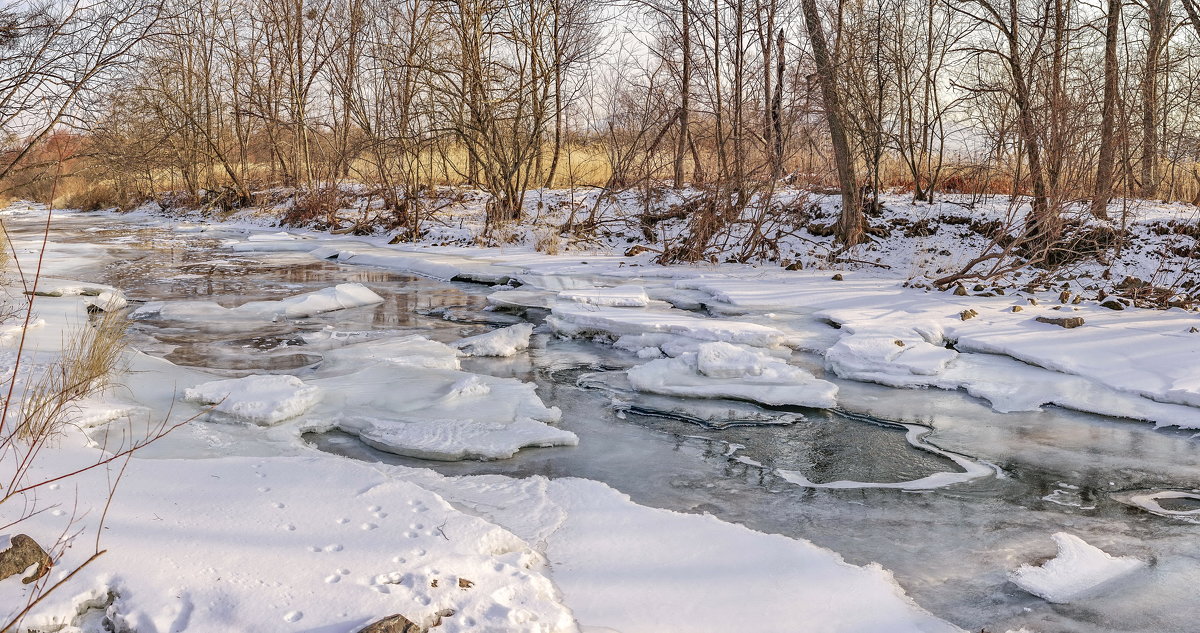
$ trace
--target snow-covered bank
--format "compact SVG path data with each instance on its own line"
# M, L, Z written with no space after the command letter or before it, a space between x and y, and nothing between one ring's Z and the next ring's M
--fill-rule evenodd
M866 367L880 366L879 375L914 377L913 380L942 379L966 358L976 370L971 389L988 387L996 390L995 402L1018 402L1037 385L1040 389L1029 402L1046 393L1054 394L1058 384L1045 379L1046 375L1070 380L1089 381L1078 377L1024 364L1010 357L950 349L956 342L921 319L905 320L905 311L892 315L896 323L889 322L887 316L853 313L856 304L850 304L850 315L817 314L820 310L807 306L780 309L743 308L718 300L711 293L690 287L709 278L757 283L764 294L785 283L812 283L812 290L827 290L833 296L839 285L864 282L865 275L844 273L842 282L829 279L827 273L770 271L739 266L655 268L633 267L640 277L623 277L630 266L608 267L608 272L587 271L595 257L561 256L557 262L540 261L541 271L518 275L527 282L521 290L497 290L498 294L524 293L511 309L520 313L524 304L541 304L551 313L560 306L568 310L605 312L613 330L635 325L627 333L595 327L572 334L605 344L550 338L551 328L540 327L529 353L519 350L525 332L495 329L477 338L469 336L496 325L508 326L522 317L507 313L494 320L481 311L483 287L462 284L433 284L424 280L380 281L391 276L370 269L342 269L328 264L307 264L306 256L268 254L219 258L234 267L240 261L311 267L303 272L303 290L330 288L335 284L312 269L355 277L388 301L378 305L339 310L294 321L282 315L264 344L246 337L231 343L242 348L241 357L263 361L255 370L209 371L175 366L161 358L130 354L130 376L114 401L98 402L93 411L107 413L89 418L89 425L101 425L88 431L93 440L101 438L105 420L112 416L116 423L106 426L114 435L124 430L126 417L145 418L174 406L178 416L201 412L204 409L181 401L187 389L251 372L289 372L299 383L279 385L287 388L269 396L255 390L229 390L232 401L252 406L227 413L218 412L176 431L167 440L151 447L127 471L127 477L136 477L137 468L153 459L165 465L151 468L149 476L173 482L170 464L209 459L214 473L224 479L243 476L243 465L285 459L294 460L313 472L296 480L303 485L321 485L321 474L344 467L346 460L316 453L297 438L306 430L342 428L369 440L373 435L395 428L409 434L387 444L420 456L482 457L449 449L463 447L471 442L437 437L437 428L451 428L450 420L469 418L464 427L484 431L490 436L480 444L495 447L497 440L519 439L517 421L529 417L540 425L537 432L577 433L581 447L533 450L501 467L504 461L452 471L463 464L448 464L445 472L486 472L493 467L524 476L534 471L554 478L581 474L571 469L566 455L576 455L584 446L600 446L601 461L632 474L611 484L640 502L689 512L711 512L727 520L752 525L762 531L804 537L844 554L858 566L839 570L836 557L825 549L809 558L803 554L808 542L742 530L708 517L672 514L635 505L630 499L594 481L488 478L477 482L473 477L441 481L430 474L372 465L380 480L386 476L433 491L459 511L512 531L528 548L546 558L548 564L534 571L556 586L560 602L572 611L584 629L618 628L614 621L639 631L640 622L670 631L671 622L664 623L663 613L674 614L680 630L704 630L705 622L689 615L693 610L714 622L733 622L725 628L753 625L771 631L774 623L801 616L832 623L831 630L920 630L918 625L908 626L929 616L897 606L906 600L885 574L874 572L869 561L878 560L897 570L897 577L920 603L972 630L1012 617L1019 604L1035 609L1021 624L1031 624L1048 612L1040 600L1009 587L1001 590L1006 571L1050 553L1042 551L1063 520L1083 528L1070 528L1111 553L1131 554L1147 560L1157 555L1164 568L1181 569L1190 558L1171 555L1156 543L1143 549L1129 549L1128 542L1139 535L1130 533L1119 546L1094 537L1107 518L1095 516L1093 490L1080 492L1088 502L1064 511L1048 501L1049 512L1037 506L1046 489L1029 498L1032 507L1017 507L995 494L1011 492L1029 473L1019 470L1022 451L1054 451L1053 423L1076 419L1068 432L1089 456L1088 442L1103 444L1111 452L1115 445L1090 430L1088 423L1105 428L1120 428L1132 438L1183 433L1155 433L1146 425L1097 420L1059 410L1033 415L996 416L979 404L953 394L889 390L822 375L823 352L848 338L862 334L867 345L851 346L849 359ZM918 468L916 476L871 479L873 475L889 473L811 467L803 460L810 455L816 459L827 445L796 441L811 436L792 432L811 427L813 433L845 433L823 423L828 421L828 411L780 411L746 402L688 396L686 399L633 391L627 383L619 398L630 413L628 422L604 410L608 393L576 389L568 382L581 371L599 372L617 385L629 379L626 369L650 367L656 361L682 361L687 371L679 374L739 387L750 385L768 371L786 369L815 383L837 383L845 395L841 406L861 411L863 392L877 399L869 406L871 415L926 424L921 415L907 417L901 409L926 398L940 402L968 403L973 414L988 413L986 420L967 414L952 424L936 413L928 422L939 430L953 429L959 438L946 442L946 435L936 434L926 441L910 433L910 443L951 447L977 457L957 465L965 474L995 472L981 459L1001 463L1006 477L941 477L937 483L918 479L927 473L955 468L952 450L938 454L945 464ZM770 580L777 576L793 581L803 574L770 566L773 559L806 562L806 568L820 571L822 582L832 587L867 589L866 598L859 598L858 609L878 603L894 621L863 620L841 612L814 615L809 600L796 600L795 596L815 596L842 607L846 603L824 591L815 582L816 574L788 585L795 588L772 604L761 598L778 595ZM466 289L472 299L452 311L420 306L414 328L398 329L393 315L384 310L407 300L397 288L407 283L425 293L432 286L436 292ZM739 454L738 445L714 439L703 450L703 458L717 467L693 473L669 451L689 452L688 444L699 440L688 433L739 441L732 433L779 441L779 452L766 451L753 443ZM1193 518L1180 499L1151 492L1137 508L1166 510L1161 518L1136 511L1139 518L1114 520L1113 525L1138 527L1149 522L1173 523ZM760 428L734 428L730 435L698 430L676 420L635 419L637 407L671 412L670 414L704 420L714 430L732 421L786 425ZM620 437L645 440L656 434L668 436L658 454L632 448L633 443L596 443L587 426L641 429L644 433L617 431ZM448 576L413 566L378 573L376 585L388 585L397 578L404 587L437 580L441 589ZM369 550L373 559L386 563L399 555L385 550L407 537L388 532L380 521L362 518L380 527L369 531L386 535L379 543L355 542L354 547ZM1011 434L1018 442L1006 445L1007 452L979 457L979 444L965 444L960 439L975 432L986 439L990 434ZM288 584L265 570L238 577L246 581L227 600L253 600L263 593L252 587L255 582ZM204 324L186 321L151 320L136 323L139 332L157 331L178 339L180 333ZM620 295L623 299L637 294L628 288L608 291L634 278L648 299L646 305L599 305L590 299ZM653 331L637 323L646 312L685 318L686 327L667 331ZM633 583L621 574L650 568L683 570L687 577ZM251 419L254 411L274 411L271 403L287 403L286 409L305 409L300 415L271 420L268 426ZM300 613L298 624L265 619L254 630L302 629L316 621L308 609ZM304 495L278 501L313 516L321 516L324 496L314 495L312 505ZM982 302L988 296L971 299L897 288L897 296L924 298L928 301ZM1159 567L1136 577L1131 589L1147 593L1163 586ZM528 504L505 501L505 487L544 487ZM923 494L905 494L899 490L868 490L871 481L896 481L895 489L934 488L923 484L949 485L946 489L926 490ZM802 471L799 476L829 483L802 488L781 483L782 470ZM970 563L945 562L974 546L958 538L986 537ZM947 321L969 324L985 317L978 303L969 303L979 315L964 322L956 311L932 317L934 325ZM262 290L251 299L291 296L302 290L279 284ZM269 356L280 351L304 358L289 369L271 365ZM121 604L132 610L145 610L153 591L137 592ZM1138 483L1138 487L1193 487L1189 478ZM654 562L635 565L591 556L593 550ZM462 352L496 349L515 354L512 357L468 358ZM531 379L548 389L534 394L530 384L484 376L477 372ZM661 496L647 498L643 489L628 484L640 477L664 492ZM311 407L291 406L308 400L293 398L312 386L321 396ZM1097 401L1120 392L1090 381L1095 391L1086 397ZM1013 546L1012 532L1026 532L1037 547ZM737 333L770 330L772 336L729 342ZM1170 403L1153 403L1144 397L1126 393L1127 403L1150 403L1177 409L1188 407ZM1040 308L1048 315L1062 312L1039 296L1041 305L1024 308L1018 315ZM1024 383L1006 384L1014 367L1030 372ZM217 567L245 574L246 561L224 561ZM211 233L225 237L244 231L244 227L213 227ZM754 512L783 517L774 524L754 523ZM476 482L489 486L482 502L469 494ZM726 576L746 579L747 592L722 582ZM980 524L1013 508L1012 522ZM640 461L671 464L643 471L629 455L641 457ZM565 420L560 428L548 404L562 405ZM208 476L201 469L177 469L192 480ZM987 611L986 618L959 620L963 611ZM338 621L324 628L353 631L356 623ZM359 447L360 442L337 432L326 436ZM536 324L545 314L536 307L523 317ZM738 551L753 553L746 570L739 566ZM906 357L911 353L938 355L934 363ZM230 494L233 504L250 503L252 499L240 493ZM724 548L707 548L706 544L736 543L731 556ZM332 477L334 487L347 496L356 493ZM774 570L770 576L755 577L754 565ZM247 521L270 519L259 511L247 512ZM1189 453L1179 452L1172 455L1191 469ZM570 398L584 397L588 409L572 407ZM607 542L595 535L628 537L628 542ZM500 586L466 576L476 588ZM846 531L846 539L829 541L828 532ZM542 371L568 370L548 382ZM883 302L885 298L865 292L858 299ZM542 581L524 576L519 582L532 588ZM1039 323L1048 332L1079 332ZM571 393L570 398L550 400L555 390ZM785 622L773 630L794 631L794 621ZM178 362L202 366L203 355ZM932 553L939 546L955 552L938 557ZM272 476L274 482L290 474L284 467ZM178 503L166 491L157 498L167 503ZM625 602L646 607L638 611L623 610ZM221 305L233 305L240 298L221 297ZM435 445L429 454L419 441L432 440ZM344 513L354 508L333 503L330 507ZM612 481L595 470L582 475ZM699 358L702 349L724 353ZM389 489L400 500L405 494L399 487ZM698 570L721 569L723 574L702 574ZM1100 468L1120 462L1098 459ZM794 463L771 459L774 456L794 458ZM214 493L221 493L220 482L211 482ZM1080 463L1069 459L1065 468L1074 469ZM401 610L400 600L383 604ZM480 608L508 608L479 602ZM393 320L373 325L376 316ZM743 482L758 487L749 495ZM203 483L182 491L205 490ZM838 454L829 458L846 461L847 454ZM981 549L1001 544L1000 552ZM1112 480L1128 482L1123 472ZM478 350L464 341L482 342ZM899 432L895 444L906 448ZM920 515L904 513L903 507L920 512ZM861 543L871 540L873 549L865 549ZM581 545L572 545L564 539L578 539ZM338 515L361 527L351 516ZM582 268L578 274L559 271ZM659 539L657 529L670 531ZM250 233L237 235L240 244ZM203 258L211 259L211 250L205 250ZM400 385L412 385L412 391L400 389ZM186 527L198 533L204 526ZM839 322L842 328L830 327L829 322ZM937 411L937 404L920 412ZM862 453L864 463L874 454ZM762 611L748 612L742 604ZM320 534L319 525L307 533ZM272 244L276 239L254 239ZM322 612L337 608L321 605ZM113 512L120 513L118 498ZM920 543L928 537L937 543ZM459 322L463 314L475 315ZM358 575L343 576L343 582Z

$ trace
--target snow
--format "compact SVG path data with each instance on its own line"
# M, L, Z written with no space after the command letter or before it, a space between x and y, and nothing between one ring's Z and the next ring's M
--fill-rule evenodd
M466 632L518 630L545 633L576 633L575 619L549 578L545 558L508 530L456 510L434 493L369 465L317 455L299 457L136 460L127 471L106 523L104 545L109 551L25 621L26 626L51 628L71 624L83 601L103 604L110 593L116 598L110 607L119 624L138 631L353 631L376 619L398 612L419 623L429 623L448 608L456 615L442 618L440 630ZM11 580L0 584L0 614L4 614L24 596L25 586ZM88 555L82 541L50 572L55 582ZM67 486L48 492L46 501L71 504L76 493ZM103 471L85 479L85 491L103 491ZM28 529L51 522L41 517L31 520Z
M281 318L296 319L334 311L382 303L384 299L360 283L343 283L330 288L302 294L276 301L250 301L234 308L227 308L210 301L156 301L147 303L132 312L129 316L134 319L152 319L219 322L223 320L277 320Z
M623 285L618 287L586 289L565 290L558 293L558 299L593 305L620 307L646 307L650 301L643 286L633 285Z
M714 341L738 343L759 347L770 347L782 345L786 340L784 333L772 327L747 322L697 317L680 311L658 310L634 310L578 304L558 304L552 309L552 316L546 319L559 333L570 336L607 335L615 339L624 335L655 333L668 333L702 341Z
M490 331L485 333L465 338L456 342L452 345L459 349L464 355L473 356L510 357L529 348L529 340L533 332L533 325L528 323L521 323L515 325Z
M599 482L570 478L550 480L539 477L517 480L492 475L421 481L457 504L503 526L530 543L540 543L554 567L553 579L585 630L618 631L625 633L693 633L697 631L788 631L803 622L803 631L817 633L941 633L961 630L922 611L903 594L890 574L876 565L860 567L847 564L836 554L807 542L756 532L703 515L685 514L636 505L628 497Z
M836 406L837 386L816 378L808 371L766 354L736 347L727 343L701 343L696 352L687 352L675 358L657 359L629 369L627 373L630 384L637 390L664 395L706 398L726 398L751 401L774 406L786 405L827 408Z
M207 382L188 389L184 393L184 400L205 405L212 405L212 410L261 425L271 425L303 414L319 402L322 396L320 388L306 384L295 376L283 375L250 375L242 378Z
M1057 555L1040 566L1025 565L1010 573L1009 579L1024 590L1053 603L1066 604L1095 591L1103 585L1144 567L1146 563L1134 557L1114 557L1069 533L1059 532L1051 536L1059 549Z

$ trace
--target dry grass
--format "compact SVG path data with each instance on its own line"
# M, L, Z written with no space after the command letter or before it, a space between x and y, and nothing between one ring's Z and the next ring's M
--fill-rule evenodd
M79 400L104 390L109 384L123 348L127 320L121 311L103 312L82 328L63 350L61 357L45 369L41 376L28 386L21 407L21 419L16 435L25 440L43 439L59 434Z
M552 227L548 228L539 229L535 231L535 242L534 247L536 251L549 255L559 255L562 249L562 239L558 231Z

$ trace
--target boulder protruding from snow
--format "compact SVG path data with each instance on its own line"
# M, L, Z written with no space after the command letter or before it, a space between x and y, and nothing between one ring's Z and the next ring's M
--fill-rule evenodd
M1079 327L1085 324L1083 317L1057 317L1037 316L1036 321L1062 327L1068 329Z
M49 555L30 536L23 534L17 534L12 536L0 536L0 580L23 573L30 567L36 565L34 572L29 576L22 578L22 583L29 584L45 576L49 571L53 563Z

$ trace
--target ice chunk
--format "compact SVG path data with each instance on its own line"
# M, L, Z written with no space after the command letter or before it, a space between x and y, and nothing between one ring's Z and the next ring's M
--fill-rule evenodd
M553 302L553 296L544 292L525 290L500 290L487 295L488 304L501 308L550 308Z
M474 356L509 357L529 348L529 341L534 329L532 324L526 323L522 323L512 326L494 330L478 335L465 338L452 344L465 355Z
M696 360L698 372L711 378L739 378L747 376L758 376L762 374L764 367L764 356L760 353L750 351L725 343L716 343L702 344L698 346Z
M303 294L276 301L253 301L234 308L226 308L210 301L193 301L149 302L129 315L134 319L155 318L174 320L201 320L217 322L232 320L276 320L280 318L301 318L333 311L381 303L383 298L359 283L344 283L337 286Z
M85 305L107 312L120 310L127 307L128 303L123 293L118 290L105 290L94 296L85 297L84 301Z
M294 376L280 375L254 375L241 378L208 382L185 391L184 400L205 405L213 405L213 410L262 425L270 425L301 415L320 401L322 392L318 387L309 385Z
M381 303L384 299L360 283L343 283L334 287L299 295L278 301L268 301L250 302L234 309L235 311L274 317L301 318L332 311Z
M674 334L702 341L718 341L743 344L759 347L771 347L783 344L787 337L778 329L753 323L721 319L696 317L680 311L666 310L635 310L579 304L558 304L553 309L553 315L546 320L559 332L571 336L606 335L615 340L624 335L656 333Z
M1071 534L1060 532L1052 536L1058 547L1058 555L1040 566L1025 565L1009 574L1009 579L1024 590L1053 603L1067 603L1090 592L1103 584L1143 567L1146 563L1134 557L1114 557Z
M825 358L830 368L841 377L859 380L868 380L902 387L911 376L933 376L943 373L947 366L959 355L956 351L930 343L917 336L910 329L906 331L884 332L875 331L847 334L825 352Z
M523 447L573 445L579 441L573 433L548 425L562 417L558 408L546 407L536 393L536 385L515 380L458 371L458 351L451 347L416 335L347 346L328 351L313 381L324 389L326 396L318 412L305 418L306 427L317 431L336 427L360 437L364 442L387 452L427 459L449 460L468 459L498 459L510 457Z
M686 353L676 358L658 359L630 369L627 373L630 384L637 390L666 395L690 397L741 399L777 406L788 405L824 408L836 406L837 386L816 378L805 370L763 353L755 353L722 343L705 343L700 345L698 351ZM712 371L715 376L704 372Z
M609 288L598 288L565 290L558 293L558 298L581 303L601 306L622 307L646 307L650 302L644 287L636 285L623 285Z
M445 460L509 458L525 446L572 446L579 442L573 433L545 424L560 417L559 409L545 407L535 393L535 386L514 380L439 369L419 369L415 367L385 366L362 371L331 382L330 390L345 401L337 407L343 412L334 418L333 426L359 436L362 441L380 450L423 459ZM372 385L404 383L411 389L401 393L373 390Z
M443 461L471 459L489 460L510 458L523 447L575 446L579 439L572 433L525 417L505 422L490 422L465 419L425 419L402 422L365 418L360 419L347 419L339 423L340 428L358 435L363 442L379 450L416 458Z
M384 363L395 366L414 368L456 370L460 368L457 350L443 343L431 340L419 335L411 335L364 343L359 343L345 346L326 352L322 366L322 371L357 371L372 363Z

